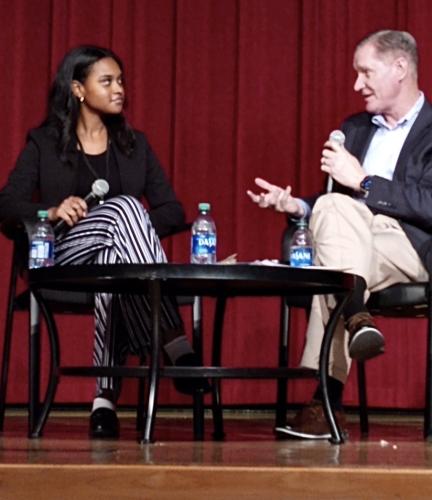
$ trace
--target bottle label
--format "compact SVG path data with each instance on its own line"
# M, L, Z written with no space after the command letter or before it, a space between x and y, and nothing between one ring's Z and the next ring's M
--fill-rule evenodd
M313 265L313 247L296 246L291 248L290 253L290 265L293 267L307 267Z
M36 261L47 261L45 260L51 261L53 258L53 243L50 241L39 240L35 240L31 242L30 255L31 260Z
M213 234L197 234L192 236L192 251L193 255L216 255L216 236Z

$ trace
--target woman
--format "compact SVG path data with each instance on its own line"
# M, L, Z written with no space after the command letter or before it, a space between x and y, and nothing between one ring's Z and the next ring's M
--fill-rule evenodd
M26 146L0 195L0 219L34 220L39 209L47 209L50 222L64 221L66 230L55 238L55 261L57 265L167 262L159 238L173 232L184 223L184 212L144 135L130 128L122 113L125 101L122 62L111 50L93 46L80 46L67 53L59 67L51 90L48 115L42 126L30 132ZM145 296L119 296L121 318L112 318L113 302L111 294L95 295L95 331L94 364L98 366L123 363L128 352L140 353L147 349L150 337L149 306ZM171 363L183 366L197 365L197 359L184 333L183 325L174 300L166 297L162 305L162 325L164 350ZM112 379L100 378L98 382L90 420L90 437L118 437L119 426L115 408L118 391ZM110 188L104 203L90 210L84 198L91 190L92 183L99 178L107 180ZM197 379L174 379L178 390L189 394L197 389L207 389L207 382ZM150 206L147 212L139 201L142 196ZM115 323L122 328L110 328ZM39 198L34 201L35 192Z

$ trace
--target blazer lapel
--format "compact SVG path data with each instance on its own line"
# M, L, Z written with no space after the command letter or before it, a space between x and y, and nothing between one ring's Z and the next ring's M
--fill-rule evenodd
M68 162L67 167L62 173L61 184L66 188L68 193L75 193L78 187L78 172L79 166L78 155L78 151L75 143L75 149L72 147L68 150L67 155Z
M369 146L377 127L369 120L367 124L357 129L352 140L352 147L347 146L347 148L359 161L362 165Z
M399 155L395 170L394 177L402 180L405 176L409 158L416 143L428 132L428 128L432 125L432 106L426 99L425 102L407 137Z
M111 145L114 157L117 164L119 173L121 188L121 192L124 194L135 194L134 184L136 183L136 165L134 160L130 158L123 154L117 146L113 140Z

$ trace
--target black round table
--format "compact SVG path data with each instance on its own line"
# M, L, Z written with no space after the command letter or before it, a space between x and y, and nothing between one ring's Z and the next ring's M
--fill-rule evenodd
M330 426L333 443L342 443L343 439L328 397L327 379L330 349L333 333L342 309L356 284L357 276L337 271L320 268L299 269L284 265L230 264L201 265L193 264L114 264L102 265L58 266L29 270L30 290L46 319L50 336L53 368L51 370L48 387L44 402L40 405L38 387L40 367L37 331L30 331L30 367L29 436L40 436L54 397L58 381L59 365L58 343L55 322L41 292L45 290L52 290L139 294L147 294L152 308L152 340L150 366L146 372L136 368L128 373L126 367L119 368L113 373L113 368L94 368L91 374L110 375L149 376L149 386L146 415L143 429L142 442L152 442L160 372L159 360L160 346L160 301L163 294L182 296L207 296L225 299L240 296L273 296L292 297L300 295L334 294L337 302L326 328L320 355L319 374L323 390L325 412ZM240 374L227 368L215 367L195 367L185 371L180 368L171 368L172 377L176 369L187 376L226 377L236 377ZM31 307L31 316L37 314L37 309ZM32 325L36 318L31 318ZM287 373L292 369L286 368Z

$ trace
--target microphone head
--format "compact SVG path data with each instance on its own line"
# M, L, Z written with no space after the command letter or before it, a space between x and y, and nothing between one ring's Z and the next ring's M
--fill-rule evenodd
M338 144L341 146L343 146L345 141L345 134L340 130L334 130L330 133L329 138L329 140Z
M103 198L109 191L109 183L104 179L97 179L93 182L92 187L92 191L93 195L99 198Z

